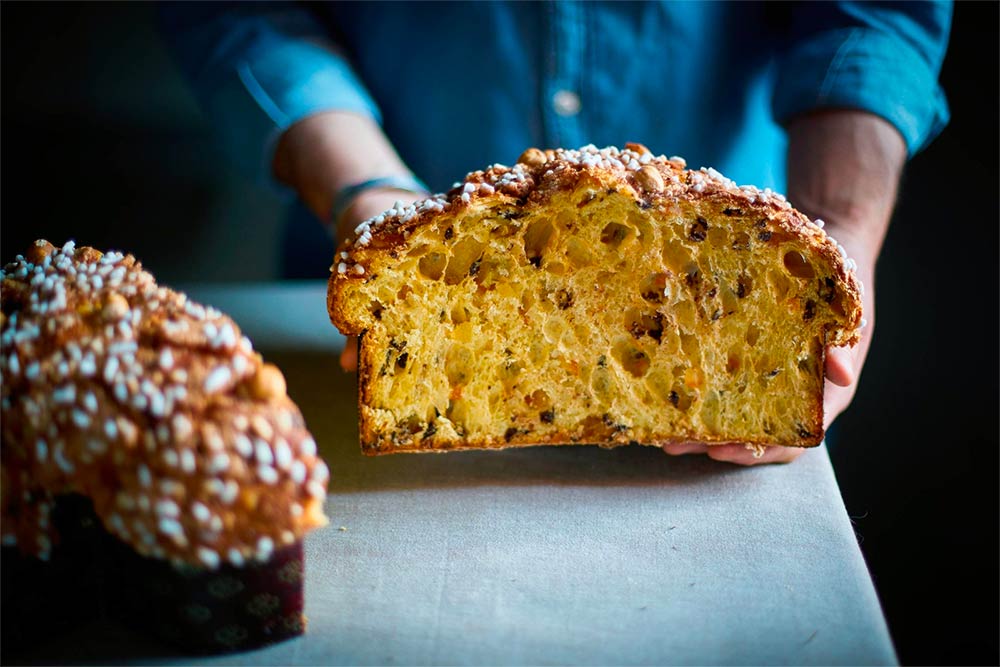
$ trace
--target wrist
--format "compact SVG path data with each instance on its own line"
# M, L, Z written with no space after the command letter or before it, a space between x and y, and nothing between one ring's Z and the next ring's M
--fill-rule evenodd
M420 191L389 186L375 186L367 188L355 193L341 208L339 212L329 218L328 227L339 243L343 240L354 236L357 225L390 209L398 202L410 203L427 195L427 190Z
M824 229L828 236L845 248L849 257L857 262L860 270L865 271L874 266L880 252L882 241L882 236L879 232L879 226L874 224L856 220L847 221L838 219L821 218L825 223Z
M874 260L880 250L893 209L901 171L906 156L905 143L894 127L880 118L865 112L850 110L826 110L800 116L789 124L788 177L788 198L797 208L814 219L820 218L826 221L830 234L850 250L868 256L857 258Z
M390 191L420 195L427 192L427 188L421 181L411 174L407 173L397 173L370 178L345 185L339 188L335 193L331 204L329 220L334 226L338 226L348 210L355 206L358 199L367 192Z
M388 175L409 175L409 171L374 120L368 117L350 112L332 111L319 113L300 120L284 131L278 142L272 164L274 176L280 182L293 188L308 207L321 221L330 221L336 196L351 185ZM422 191L425 186L402 186L406 189L417 187Z

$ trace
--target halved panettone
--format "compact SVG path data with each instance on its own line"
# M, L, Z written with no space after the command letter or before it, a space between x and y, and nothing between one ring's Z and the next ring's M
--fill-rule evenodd
M682 159L655 157L639 144L624 149L527 150L513 168L497 165L471 174L448 193L394 209L362 224L338 251L328 289L331 321L345 334L359 335L360 432L363 450L368 454L547 444L662 444L675 441L811 446L823 440L824 347L856 344L862 323L860 285L842 248L779 194L736 185L713 170L687 171Z

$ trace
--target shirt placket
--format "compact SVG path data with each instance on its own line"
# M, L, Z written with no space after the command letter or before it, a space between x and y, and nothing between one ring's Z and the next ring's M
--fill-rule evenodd
M549 45L541 101L547 143L549 147L577 147L583 143L584 133L581 118L583 99L582 93L585 38L583 7L578 1L547 2Z

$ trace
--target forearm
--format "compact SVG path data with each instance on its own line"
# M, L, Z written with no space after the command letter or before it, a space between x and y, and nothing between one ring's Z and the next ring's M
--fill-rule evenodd
M812 218L820 218L831 225L831 234L848 248L859 262L870 262L873 266L885 237L897 193L900 176L906 157L906 148L902 137L894 127L879 117L865 112L849 110L835 110L805 114L789 124L788 173L788 195L794 205Z
M862 332L861 343L851 348L828 348L826 360L826 375L829 380L825 393L825 415L827 425L848 406L852 399L871 342L875 319L874 279L876 262L888 228L906 155L906 148L902 137L894 127L879 117L864 112L844 110L811 113L795 120L789 125L788 192L791 202L810 217L823 219L831 236L844 246L849 256L857 262L856 273L865 288L862 299L865 319L868 325Z
M329 221L335 195L345 187L374 178L395 175L409 175L409 171L379 127L372 119L358 114L343 112L328 112L308 117L289 128L282 136L276 149L272 167L277 180L295 189L301 199L320 220ZM376 214L391 204L390 198L402 199L401 192L378 190L360 195L354 207L360 210L345 217L345 221Z

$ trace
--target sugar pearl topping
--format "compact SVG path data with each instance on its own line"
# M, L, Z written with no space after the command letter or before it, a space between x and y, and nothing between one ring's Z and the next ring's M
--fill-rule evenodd
M3 314L0 318L0 384L3 406L3 540L45 559L54 543L49 517L56 495L76 493L89 497L108 530L142 554L210 568L259 556L261 539L277 540L289 532L297 537L326 522L321 506L326 492L308 484L327 470L276 368L263 362L233 321L215 309L192 302L184 294L159 286L132 256L77 247L71 240L59 248L41 240L1 270Z
M631 143L623 149L612 147L598 148L591 144L576 150L564 149L544 150L528 148L512 167L495 163L484 170L471 172L446 193L437 194L408 204L398 200L392 208L361 223L353 230L355 235L342 241L331 270L333 280L366 279L365 252L376 237L383 237L391 244L407 240L414 227L440 213L456 211L483 198L505 197L512 202L528 202L534 194L553 190L585 173L597 174L632 186L637 197L652 202L722 195L738 205L754 206L784 216L796 233L809 237L820 246L835 247L839 253L845 280L854 284L862 295L863 286L855 273L858 265L847 256L846 250L825 232L823 220L812 221L793 208L784 195L767 188L761 189L751 185L738 185L712 167L690 170L682 157L654 156L644 145Z

